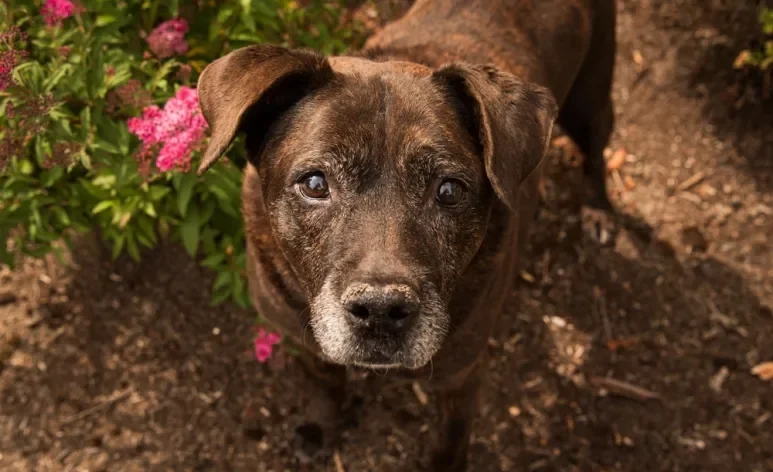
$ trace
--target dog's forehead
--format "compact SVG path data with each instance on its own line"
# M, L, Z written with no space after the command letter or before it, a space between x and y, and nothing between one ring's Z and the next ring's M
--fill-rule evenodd
M302 112L293 115L292 130L293 139L284 140L281 161L298 163L318 160L320 156L335 156L336 164L351 168L358 165L368 168L385 165L395 165L402 169L419 166L426 169L433 156L451 156L469 166L477 166L477 159L467 134L445 94L429 80L432 70L422 65L405 62L377 62L356 58L331 58L338 80L303 104Z
M339 79L335 84L313 99L304 113L297 117L299 128L305 128L302 132L316 134L315 138L323 142L330 139L340 140L365 138L375 145L410 146L430 145L432 141L446 142L457 139L462 132L458 118L444 93L429 80L432 70L420 64L392 61L383 63L357 58L330 58L336 60L334 68Z

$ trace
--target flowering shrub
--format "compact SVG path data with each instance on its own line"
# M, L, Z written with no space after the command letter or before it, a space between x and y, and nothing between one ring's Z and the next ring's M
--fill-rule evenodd
M199 111L195 86L199 74L209 62L236 48L264 41L294 47L310 47L328 53L338 53L361 38L357 30L340 22L341 8L335 0L307 1L302 9L290 0L202 0L183 2L176 0L6 0L0 3L0 243L0 263L13 265L18 254L41 256L58 249L57 241L67 241L75 233L97 228L116 258L123 253L140 260L143 247L153 247L161 238L180 240L187 251L215 272L213 303L232 300L245 307L249 304L244 274L245 260L244 237L240 213L241 169L246 161L237 145L224 161L199 178L195 173L199 150L206 144L207 126ZM278 338L264 333L256 343L256 357L266 359Z

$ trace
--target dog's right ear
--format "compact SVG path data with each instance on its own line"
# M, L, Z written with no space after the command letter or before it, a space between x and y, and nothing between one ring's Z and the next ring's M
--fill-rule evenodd
M201 161L198 171L200 175L213 165L226 151L237 135L243 128L249 115L250 141L262 144L272 123L285 111L313 89L329 81L334 75L326 57L311 51L295 50L269 45L257 45L238 49L216 60L207 66L199 77L197 89L201 111L212 130L210 141Z

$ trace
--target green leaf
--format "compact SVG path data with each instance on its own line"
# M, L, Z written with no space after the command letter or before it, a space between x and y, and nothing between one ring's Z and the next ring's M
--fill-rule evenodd
M79 116L81 123L81 136L83 140L87 140L89 136L91 128L91 107L84 107Z
M114 260L119 257L124 245L126 241L125 235L119 235L113 242L112 253L112 257Z
M144 212L149 216L153 218L157 218L157 216L158 216L156 212L155 207L152 202L146 202L144 206Z
M181 235L184 247L189 254L194 257L198 251L200 230L199 213L198 208L194 206L187 213L186 217L180 227Z
M135 241L135 239L131 233L129 233L126 238L126 248L129 255L136 261L140 262L140 254L139 249Z
M244 280L238 273L234 272L232 278L232 284L233 282L231 293L233 299L239 302L240 296L244 290L245 285Z
M225 259L225 254L220 253L212 254L203 260L201 263L202 266L212 269L214 269L221 264Z
M60 167L55 167L44 173L41 177L41 183L44 188L49 188L56 184L63 175L65 171Z
M197 181L197 175L195 171L192 171L182 175L178 192L178 196L177 200L178 208L182 217L186 216L187 209L192 195L194 187Z
M112 15L106 14L102 14L104 15L100 15L96 18L95 25L97 27L101 27L106 26L116 21L116 17Z
M103 201L99 203L93 208L92 213L93 214L97 214L109 208L114 207L116 202L111 200L107 200L109 201Z
M218 293L213 297L211 301L211 305L214 306L218 305L224 302L230 298L231 296L231 292L227 290L222 290L222 291Z
M231 272L220 272L216 277L213 284L213 291L217 291L228 286L231 282Z
M68 64L64 64L55 71L49 78L45 80L44 85L44 91L49 92L55 88L60 82L63 78L72 73L73 69L72 65Z
M102 53L102 45L99 41L91 47L93 54L86 73L86 88L87 96L92 99L102 98L104 90L104 76L105 68L104 59Z
M96 149L102 150L111 154L121 154L119 147L118 147L99 137L97 137L94 142L92 146L95 150Z
M162 65L158 70L151 80L149 85L151 90L155 89L160 85L162 80L178 65L179 65L177 61L173 60L169 60Z
M149 194L152 201L159 201L171 191L169 187L161 186L155 185L157 186L151 186L149 190Z
M71 225L71 220L67 212L60 207L53 207L49 210L51 210L58 220L62 226L67 227Z
M241 21L246 26L249 31L253 33L257 31L257 26L253 14L251 10L251 0L240 0L242 8Z

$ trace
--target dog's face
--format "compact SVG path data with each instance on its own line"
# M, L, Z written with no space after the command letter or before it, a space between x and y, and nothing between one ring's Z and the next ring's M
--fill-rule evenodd
M241 49L212 64L198 82L202 111L213 129L213 139L201 165L204 170L224 152L238 131L244 131L251 163L258 168L264 200L275 238L307 293L310 306L309 322L321 350L332 362L365 366L419 368L427 364L442 345L452 322L447 305L461 276L479 248L485 234L492 203L497 197L514 208L518 186L543 157L556 106L545 90L524 84L493 69L454 65L435 71L416 65L349 58L327 59L315 54L265 46Z

